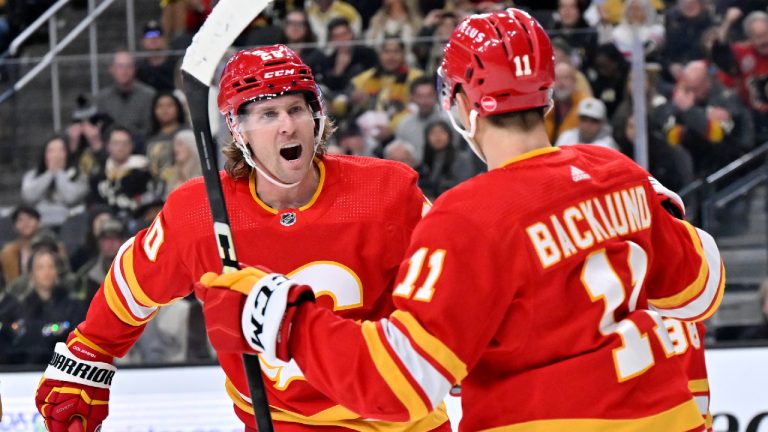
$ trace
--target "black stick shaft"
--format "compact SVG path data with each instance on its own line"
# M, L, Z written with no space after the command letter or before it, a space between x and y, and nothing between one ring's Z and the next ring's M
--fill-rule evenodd
M184 91L187 97L194 132L202 166L202 171L208 199L214 224L214 228L224 272L237 270L239 266L232 237L230 225L220 179L217 161L217 147L212 137L208 112L208 101L209 87L198 80L190 74L183 72L183 81ZM243 361L254 411L257 428L259 432L274 432L273 426L264 384L258 359L255 355L243 354Z

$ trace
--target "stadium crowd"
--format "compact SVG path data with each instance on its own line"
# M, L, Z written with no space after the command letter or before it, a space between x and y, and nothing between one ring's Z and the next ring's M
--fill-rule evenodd
M23 175L20 202L11 216L15 236L3 243L0 257L0 364L45 364L53 348L81 319L123 242L153 220L171 189L202 173L178 75L179 59L167 53L185 48L213 5L213 0L162 0L162 15L143 26L141 59L127 51L115 51L108 69L113 81L92 100L81 97L67 127L42 143L38 164ZM527 9L547 28L555 46L556 70L553 107L546 119L547 132L557 145L587 143L613 148L633 157L636 128L630 68L633 41L639 37L645 54L646 118L650 173L669 188L676 191L768 141L768 14L764 0L560 0L554 1L516 1L513 5ZM419 172L419 186L430 199L484 170L439 108L434 76L446 39L459 20L469 13L513 6L511 1L431 0L288 0L257 18L235 43L240 47L277 43L289 44L311 66L337 128L328 153L364 155L401 161ZM190 297L162 308L123 363L146 364L213 361L213 355L205 339L199 303ZM0 46L6 46L21 18L13 14L15 0L0 0ZM768 333L768 290L761 288L766 325L746 332L744 337L765 338ZM220 120L217 135L222 146L232 139Z

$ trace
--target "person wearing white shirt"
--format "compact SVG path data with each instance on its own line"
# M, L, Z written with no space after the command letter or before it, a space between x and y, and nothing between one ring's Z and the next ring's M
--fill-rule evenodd
M606 108L604 103L600 99L594 98L586 98L579 103L578 108L578 127L567 130L560 134L555 144L557 146L577 144L593 144L618 150L618 146L611 135L611 129L606 120Z

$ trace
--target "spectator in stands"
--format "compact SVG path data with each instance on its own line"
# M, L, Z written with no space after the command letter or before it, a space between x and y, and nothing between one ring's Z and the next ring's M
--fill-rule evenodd
M420 67L429 73L435 73L442 59L445 45L449 38L451 33L458 23L458 19L455 13L438 8L430 11L422 22L422 26L417 35L417 42L413 44L413 49Z
M160 4L162 8L161 22L164 33L172 40L177 39L186 39L196 32L212 9L213 5L213 0L160 0Z
M20 334L16 347L24 356L24 362L28 364L46 364L50 359L50 353L56 343L65 341L68 334L85 316L85 307L82 302L70 298L69 288L64 283L58 271L60 258L57 254L47 250L38 250L30 257L29 270L30 293L22 300L22 318Z
M713 61L718 67L737 81L739 86L739 94L744 104L751 108L757 129L756 133L758 142L768 141L768 13L761 11L752 12L743 20L743 27L747 40L743 42L736 42L729 45L727 38L730 27L743 15L740 9L733 7L728 9L719 30L718 37L713 46Z
M630 65L623 56L612 43L599 45L596 51L592 69L589 70L590 83L594 96L603 101L606 105L607 117L611 118L621 102L624 98L629 72Z
M576 127L578 123L577 107L580 101L589 96L575 89L576 83L576 69L569 63L562 62L555 65L555 78L553 99L554 103L553 108L545 118L545 126L551 141L554 143L562 132Z
M113 56L109 71L113 80L113 84L101 90L96 97L96 103L99 111L107 113L118 123L126 126L138 140L136 150L143 151L143 141L149 132L150 113L152 112L152 101L155 95L155 90L135 79L136 69L134 57L129 51L116 51Z
M713 21L703 0L678 0L676 6L668 9L665 14L665 25L666 41L660 59L668 76L676 80L682 71L683 65L693 60L698 60L706 58L701 42L704 33L713 26Z
M659 23L656 11L652 5L650 0L628 0L625 4L623 17L619 25L615 27L612 33L612 41L627 59L631 58L631 53L634 37L634 33L637 32L643 47L646 57L657 55L659 51L662 47L665 39L665 28Z
M384 3L372 18L365 35L367 42L380 43L387 37L395 36L405 43L406 47L411 47L414 40L421 27L421 14L415 2L411 0L385 0Z
M249 25L234 42L235 46L244 48L256 46L265 46L280 43L283 39L283 28L276 19L274 15L265 10L253 20Z
M352 30L355 37L359 37L362 33L362 20L360 15L354 7L344 1L338 0L312 0L306 9L307 17L320 46L324 46L328 40L328 35L327 33L329 25L334 18L342 18L346 19Z
M575 85L574 90L579 92L588 97L592 97L592 89L590 83L585 74L578 69L580 63L580 59L571 46L562 38L557 37L552 40L553 51L555 60L555 64L562 62L568 63L574 67L574 73Z
M105 279L111 264L118 252L121 246L127 238L127 235L124 224L115 218L108 217L100 221L100 228L97 237L97 254L77 270L74 276L74 282L71 288L71 296L89 304L94 295Z
M577 111L578 115L578 127L567 130L560 134L555 144L557 146L580 144L591 144L618 150L618 146L611 135L611 127L607 124L606 109L605 104L600 100L596 98L585 98L579 102Z
M558 0L557 17L551 31L552 36L563 39L566 43L576 51L580 63L574 65L582 70L586 70L591 66L598 43L598 36L597 31L588 24L583 16L590 4L589 0Z
M412 168L416 168L417 164L415 157L415 153L413 145L412 145L406 141L398 139L394 139L383 148L383 158L389 160L401 162Z
M85 235L70 256L70 266L76 273L87 262L98 255L98 238L100 234L103 221L109 219L114 218L111 207L105 204L91 206L88 210L88 216L87 221L88 227Z
M23 175L21 187L21 197L24 202L37 208L41 216L41 226L58 228L69 216L73 208L84 203L84 199L88 190L87 178L79 172L69 151L66 137L62 135L53 135L45 143L36 168L29 170Z
M136 73L136 77L144 83L152 87L157 91L173 91L175 87L174 80L177 60L166 53L168 49L168 45L162 29L159 23L154 20L146 22L143 29L141 42L144 53L148 56L142 56L137 63Z
M311 69L316 75L323 75L323 70L327 64L327 59L321 50L314 46L308 46L317 44L317 39L309 23L306 12L302 9L297 9L288 13L285 19L283 26L282 39L279 43L285 44L292 48Z
M356 124L352 124L339 133L338 146L341 154L364 156L371 156L372 153L362 132Z
M433 200L450 188L476 174L472 160L472 156L465 151L457 149L454 143L452 127L444 120L436 120L427 125L424 132L425 145L423 162L418 166L419 178L419 186L427 198Z
M107 146L108 158L103 172L91 179L90 186L89 205L101 203L110 205L114 213L123 219L130 218L142 203L155 199L146 195L148 191L148 184L151 179L146 156L132 154L133 142L130 130L121 126L116 126L110 131Z
M352 78L366 70L375 67L378 63L377 53L372 49L363 45L355 44L355 38L353 29L346 18L339 17L332 20L328 25L327 31L331 50L323 75L319 79L323 85L330 90L329 100L335 100L331 107L335 114L343 113L343 108L341 111L333 105L343 105L347 95L343 93L347 88Z
M148 161L148 169L153 178L159 179L163 170L174 162L172 141L175 134L185 125L185 113L181 101L171 92L161 92L155 96L152 104L151 135L146 144L146 154Z
M7 292L21 301L33 290L32 276L29 272L32 256L41 251L46 251L52 253L58 257L56 261L57 269L57 273L62 281L69 281L71 276L71 271L68 263L68 259L65 248L63 244L56 233L47 229L41 229L35 234L30 243L31 254L27 262L23 263L27 271L8 284L7 288Z
M383 41L378 48L379 64L375 67L367 70L356 76L352 80L353 91L351 97L352 116L368 110L386 113L391 121L387 128L377 137L381 144L387 141L393 136L394 129L402 118L407 112L406 108L410 101L409 86L417 78L423 75L422 71L416 68L409 67L405 59L405 45L399 38L388 38Z
M78 99L78 108L72 113L72 122L66 132L68 139L68 146L72 154L79 172L89 178L102 170L106 160L106 147L104 143L103 131L107 130L112 125L112 119L108 114L98 113L95 106L89 105L84 96L80 95Z
M659 111L667 102L667 98L659 93L657 84L661 70L661 66L656 63L647 63L645 70L645 103L648 121L650 126L655 130L661 130L663 127L663 116ZM620 133L625 130L628 119L633 115L634 109L634 103L632 89L633 73L629 72L623 99L619 104L610 120L614 135L615 141L620 142Z
M8 11L7 0L0 0L0 54L6 51L14 37L8 17Z
M768 279L765 279L761 284L759 290L759 296L761 312L763 322L759 325L750 327L745 330L742 336L742 339L751 340L768 340Z
M649 172L660 182L672 191L679 191L694 180L693 161L687 150L683 147L670 145L666 140L662 131L656 128L654 124L649 122L646 129L648 152ZM620 131L618 143L623 153L630 157L634 157L634 148L636 136L636 124L634 116L629 116L624 129Z
M425 144L425 130L427 125L437 120L447 120L447 116L438 106L438 101L434 78L430 76L421 76L413 81L410 86L410 98L416 110L406 115L398 125L395 134L396 138L402 139L410 143L414 146L416 162L421 163L424 154Z
M173 146L174 162L163 170L161 177L165 184L165 192L164 199L173 190L188 180L202 175L201 165L199 160L197 147L193 131L189 129L182 129L175 134L173 138Z
M0 276L0 365L18 363L20 360L15 359L14 349L17 336L18 321L21 317L21 304L15 296L11 295L6 292L4 278Z
M26 273L27 268L26 264L32 252L31 243L33 238L40 228L40 222L41 216L37 209L31 206L20 204L13 212L11 216L16 234L16 239L4 245L0 253L0 265L2 268L2 274L6 287L13 281L21 275Z
M730 161L752 149L754 145L754 131L751 117L736 96L724 90L710 74L706 62L699 60L688 63L684 68L676 85L671 101L661 109L665 116L663 122L668 142L674 145L683 145L693 157L696 176L705 176L720 168Z

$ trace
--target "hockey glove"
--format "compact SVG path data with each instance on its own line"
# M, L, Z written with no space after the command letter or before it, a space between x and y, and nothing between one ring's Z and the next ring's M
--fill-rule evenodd
M35 400L39 412L44 419L47 430L54 432L68 432L70 425L82 421L82 431L93 432L99 430L108 413L109 389L116 369L111 363L113 358L101 353L78 341L68 346L64 343L57 343L53 356L38 387Z
M648 178L663 208L674 217L683 220L685 219L685 206L679 195L662 185L659 181L652 177Z
M249 267L235 272L218 275L214 273L205 273L196 287L196 294L202 302L208 336L215 349L222 352L259 352L267 359L290 360L289 346L288 342L293 319L298 305L306 301L314 301L314 293L309 286L297 284L281 274L269 273L253 267Z

